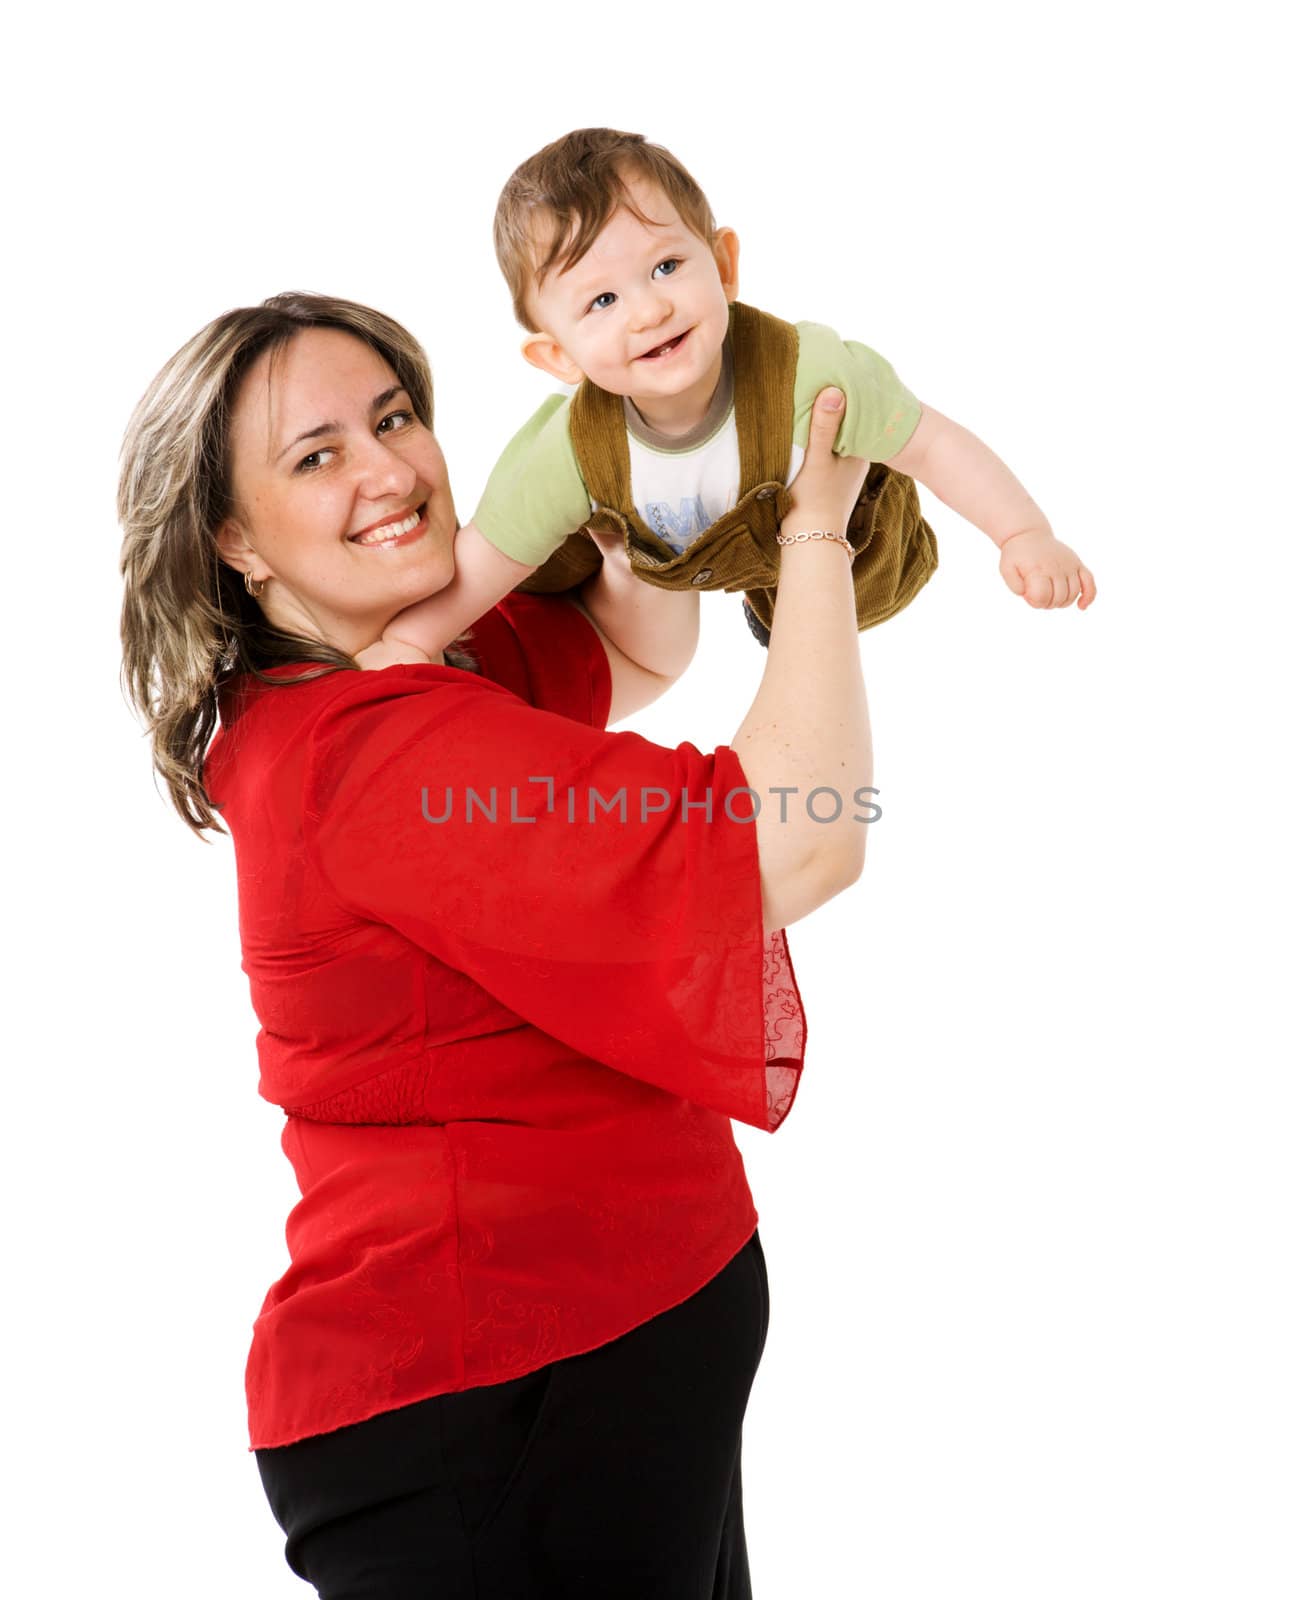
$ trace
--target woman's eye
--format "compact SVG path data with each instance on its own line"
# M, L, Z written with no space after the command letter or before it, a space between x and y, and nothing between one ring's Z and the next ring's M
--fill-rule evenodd
M398 426L403 427L409 425L414 419L412 413L405 409L400 409L389 414L382 419L378 426L379 432L390 431L387 425L400 418Z
M323 463L322 458L333 453L330 449L321 449L310 453L299 462L296 469L297 473L307 473L317 470Z
M616 297L614 293L610 292L605 292L598 296L591 302L590 309L595 310L605 309L615 301Z
M654 276L659 274L663 276L669 276L673 274L681 263L678 258L669 258L658 264L654 271Z

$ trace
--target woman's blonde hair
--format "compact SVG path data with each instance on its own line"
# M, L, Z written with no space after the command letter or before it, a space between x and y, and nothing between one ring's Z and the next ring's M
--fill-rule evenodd
M137 405L123 440L117 507L122 530L121 569L125 584L121 621L123 691L146 723L155 763L183 820L201 837L205 828L224 833L202 783L202 764L218 716L218 692L224 683L241 672L281 689L339 670L359 670L353 657L319 640L291 635L272 626L236 571L219 557L215 533L233 510L229 435L232 410L242 378L261 353L283 347L307 327L332 327L354 334L384 358L407 391L418 419L431 430L433 419L432 379L426 353L404 326L370 308L340 298L286 292L215 318L166 363ZM290 678L271 677L265 670L279 662L319 662L319 670ZM447 664L475 670L473 658L452 646L443 652Z

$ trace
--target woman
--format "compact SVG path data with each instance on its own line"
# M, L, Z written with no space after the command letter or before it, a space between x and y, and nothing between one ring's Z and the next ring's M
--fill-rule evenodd
M845 525L867 465L831 456L840 396L821 396L784 536L778 608L759 692L729 747L668 749L604 726L658 696L688 663L697 637L697 598L640 584L617 549L575 597L511 595L434 662L360 673L353 659L400 610L451 581L456 510L432 426L431 374L418 343L385 316L345 301L289 294L216 319L171 359L140 402L125 440L122 480L125 674L178 811L197 832L229 823L236 850L243 959L259 1021L260 1092L287 1112L282 1141L303 1192L286 1230L293 1265L265 1296L247 1363L250 1442L293 1569L326 1597L750 1595L742 1520L740 1427L768 1324L767 1286L752 1203L729 1118L773 1131L790 1108L801 1069L804 1024L783 930L860 876L865 837L852 796L872 775Z

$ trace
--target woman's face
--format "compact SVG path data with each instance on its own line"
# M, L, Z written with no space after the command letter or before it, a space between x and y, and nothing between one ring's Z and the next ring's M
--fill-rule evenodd
M249 368L235 398L230 428L232 487L237 512L217 531L218 548L229 564L267 582L258 601L270 622L290 632L319 638L352 654L377 640L395 613L446 586L454 575L453 538L458 526L443 456L432 433L415 416L409 396L386 361L364 341L340 329L307 328L273 353L267 351Z

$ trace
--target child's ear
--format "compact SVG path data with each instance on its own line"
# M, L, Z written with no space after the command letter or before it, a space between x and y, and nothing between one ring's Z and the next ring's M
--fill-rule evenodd
M528 334L521 347L523 356L529 363L550 375L562 384L577 385L582 381L584 374L559 343L549 335L541 333Z
M739 239L733 229L725 227L718 230L712 245L712 252L727 299L731 303L738 298L738 285Z

